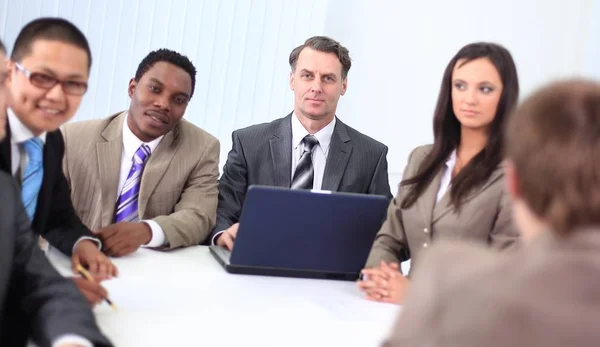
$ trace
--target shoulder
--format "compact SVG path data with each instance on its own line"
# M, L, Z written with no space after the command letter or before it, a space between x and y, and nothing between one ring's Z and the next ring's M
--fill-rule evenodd
M180 136L186 141L202 142L203 144L219 143L219 140L214 136L205 130L199 127L184 119L182 119L179 124L177 128Z
M69 123L66 124L61 127L63 134L75 134L79 137L83 134L91 134L96 133L101 134L102 130L112 121L113 117L107 117L109 118L87 120Z
M336 126L344 127L348 135L353 142L357 145L370 150L378 152L387 151L388 147L382 143L374 139L373 138L362 133L337 119L338 124Z
M247 138L259 139L264 136L271 135L278 131L282 126L286 126L285 122L290 122L287 126L289 127L291 134L291 126L290 118L288 115L287 117L279 118L270 122L262 123L253 125L233 131L233 135L238 137L241 139L249 139Z

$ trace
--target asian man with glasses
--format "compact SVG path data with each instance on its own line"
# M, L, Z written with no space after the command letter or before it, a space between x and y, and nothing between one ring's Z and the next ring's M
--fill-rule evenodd
M88 268L99 280L117 275L117 269L101 251L102 243L80 220L75 213L69 193L69 188L61 166L64 150L64 143L59 127L71 119L77 110L86 91L91 64L91 54L87 40L82 32L67 20L55 18L40 18L29 23L21 30L15 42L8 68L7 84L9 97L8 110L0 110L7 113L6 136L0 143L0 171L6 172L15 178L21 188L21 199L34 232L39 235L42 248L48 243L72 259L73 268L80 264ZM75 277L75 283L91 305L99 302L107 293L100 285Z

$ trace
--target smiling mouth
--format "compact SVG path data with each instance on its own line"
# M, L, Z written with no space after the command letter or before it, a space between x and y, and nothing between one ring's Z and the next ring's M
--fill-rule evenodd
M169 123L169 119L167 116L160 112L154 111L149 111L145 114L157 122L164 123L162 124L167 124Z
M53 115L58 115L64 112L58 109L53 108L49 108L38 106L38 110L39 109L45 113Z

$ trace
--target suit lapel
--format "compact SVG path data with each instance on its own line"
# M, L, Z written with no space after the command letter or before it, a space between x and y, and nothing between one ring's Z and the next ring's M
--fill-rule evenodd
M340 183L347 166L353 147L352 141L348 135L346 126L337 118L327 157L321 189L326 190L335 191L339 190Z
M138 208L140 219L143 218L148 201L160 181L164 175L172 160L175 155L180 143L179 138L179 129L177 125L173 130L166 134L154 151L152 153L146 164L142 175L141 182L140 193L138 201Z
M279 127L269 140L269 144L270 148L272 169L273 169L274 185L281 187L290 187L291 183L292 141L291 114L282 119Z
M449 188L444 196L440 201L433 210L433 218L432 223L436 222L442 217L449 212L454 210L454 206L451 204L450 197L450 190ZM489 186L496 181L502 177L503 171L502 167L499 167L493 172L487 182L485 182L481 188L473 189L465 198L462 203L465 203L471 200L483 192Z
M443 176L443 170L440 170L434 177L431 183L427 187L420 197L417 200L416 204L421 213L426 225L431 225L433 216L434 206L441 204L436 204L437 194L439 190L442 176ZM439 201L441 203L443 199Z
M113 223L116 205L118 184L120 175L120 166L123 147L122 127L125 113L122 113L110 122L102 133L102 137L106 140L96 144L97 162L99 173L101 190L102 204L102 221L101 225L108 225Z

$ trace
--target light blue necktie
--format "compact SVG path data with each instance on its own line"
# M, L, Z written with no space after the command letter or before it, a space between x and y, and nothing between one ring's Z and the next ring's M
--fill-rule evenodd
M37 200L42 183L43 177L43 142L37 137L35 137L23 143L23 145L28 157L28 163L23 174L21 195L23 204L31 222L33 220L37 204Z

